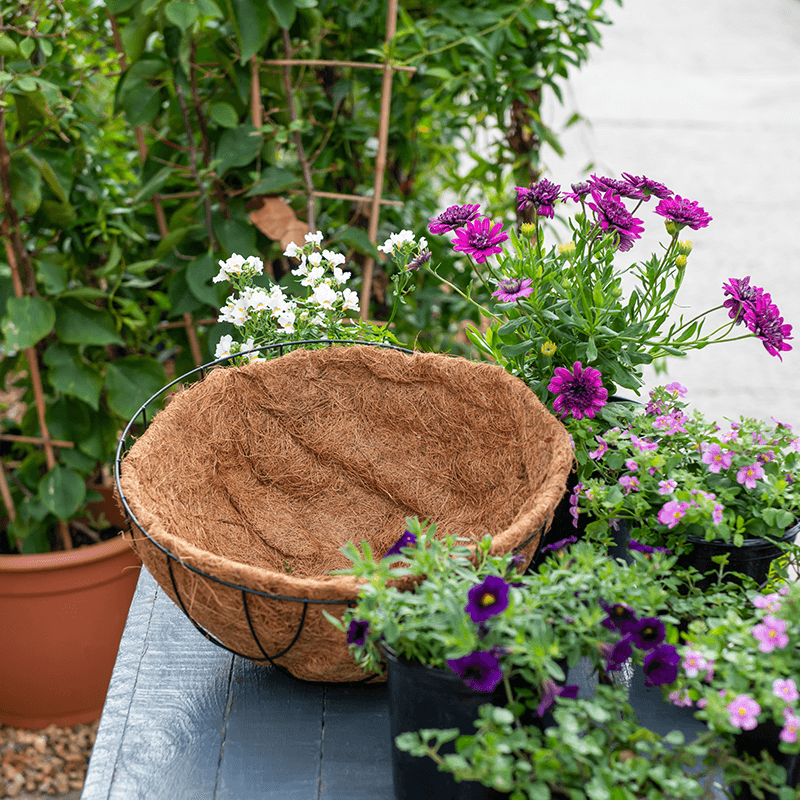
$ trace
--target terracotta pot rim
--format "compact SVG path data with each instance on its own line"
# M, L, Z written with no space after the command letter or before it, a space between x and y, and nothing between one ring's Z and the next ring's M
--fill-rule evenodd
M69 550L34 554L6 554L0 555L0 573L37 573L84 565L114 558L120 553L131 549L128 543L120 534L113 539Z

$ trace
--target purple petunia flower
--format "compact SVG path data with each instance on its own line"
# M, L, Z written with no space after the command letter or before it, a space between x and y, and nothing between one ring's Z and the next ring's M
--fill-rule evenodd
M610 606L601 601L601 607L607 612L607 617L602 621L602 625L608 629L627 635L639 627L639 620L634 611L625 604L617 603L610 605Z
M502 679L503 675L498 658L494 653L476 651L464 657L447 661L448 667L457 674L468 688L478 692L490 693L495 689Z
M675 193L663 184L649 179L644 176L636 176L623 172L622 177L626 182L640 193L639 195L647 202L653 196L662 199L670 197Z
M607 402L608 392L602 385L602 377L600 371L590 367L583 368L580 362L575 362L571 372L563 367L556 367L554 376L548 386L548 390L558 395L553 403L553 408L556 413L563 416L571 413L575 419L592 418Z
M541 548L541 553L561 550L572 544L576 543L578 541L576 537L570 536L548 545Z
M673 683L677 679L679 668L680 658L675 647L662 642L645 655L643 669L645 676L645 686L650 687Z
M456 238L452 240L453 249L473 256L478 263L483 263L490 255L501 253L503 249L501 243L509 238L508 234L502 231L502 223L497 222L494 226L488 217L470 222L464 227L456 231Z
M507 278L499 280L497 290L492 292L492 296L496 297L502 302L512 302L526 297L533 293L532 280L528 278Z
M760 463L756 463L742 467L737 472L736 479L738 483L743 485L747 488L752 489L756 488L756 481L764 477L765 473Z
M428 227L431 234L442 234L459 229L478 217L480 205L454 205L449 207L442 213L436 217L430 218Z
M407 547L414 547L417 543L417 536L411 532L406 530L400 538L387 552L384 557L385 558L392 556L402 556L402 548Z
M555 211L555 205L559 198L561 187L546 179L542 179L535 183L531 183L529 188L515 187L517 194L517 209L520 211L533 206L537 215L553 219Z
M665 547L654 547L641 543L634 539L630 539L627 546L628 550L641 552L645 554L651 554L656 552L660 552L670 555L674 552Z
M757 718L761 711L761 707L755 700L744 694L740 694L730 703L725 707L729 714L729 720L730 724L743 730L753 730L758 724Z
M644 228L641 220L633 217L612 189L608 189L603 195L593 190L591 194L594 202L587 203L588 207L595 211L598 225L603 230L617 235L617 247L623 252L629 250L633 246L634 240L640 238Z
M537 715L541 717L545 714L547 710L553 706L556 697L564 697L569 699L573 699L577 698L579 688L577 685L561 686L551 679L544 679L542 686L542 699L537 709Z
M612 646L607 646L606 667L609 670L620 670L624 665L632 656L632 642L630 634L626 634Z
M761 340L768 353L782 360L781 352L791 350L792 346L785 341L791 338L792 325L785 324L778 308L771 300L770 296L765 293L758 297L750 307L745 309L744 318L745 325Z
M712 219L698 203L676 195L672 197L662 199L653 211L664 217L669 221L673 222L679 230L685 227L689 227L695 230L707 226Z
M640 620L638 627L630 633L633 644L639 649L645 651L649 651L659 646L665 639L666 631L664 623L656 617L648 617Z
M509 585L501 578L497 576L487 576L481 583L471 588L468 593L468 602L465 609L475 623L480 623L486 621L491 617L504 611L509 606Z
M776 649L783 649L789 644L789 636L786 634L787 622L771 615L766 615L761 623L754 626L752 630L752 634L759 642L758 648L761 653L769 653Z
M730 298L723 302L723 307L728 309L729 317L739 324L744 323L744 316L746 311L753 308L758 297L764 295L764 290L759 287L749 285L750 275L742 279L731 278L723 287L724 296Z
M369 622L361 620L353 619L349 624L347 634L347 643L362 647L365 643L369 630Z

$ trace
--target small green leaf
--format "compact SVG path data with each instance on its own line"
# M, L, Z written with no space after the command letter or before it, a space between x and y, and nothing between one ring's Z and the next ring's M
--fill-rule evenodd
M87 344L91 345L126 344L117 331L112 315L106 310L98 308L92 305L86 305L73 297L58 301L56 308L56 316L55 327L56 333L61 341L68 344Z
M233 21L240 47L240 60L243 64L253 55L259 51L264 44L277 30L277 23L274 15L263 1L255 0L232 0L234 12Z
M63 520L67 520L75 514L85 498L86 488L84 480L78 473L71 469L57 464L40 480L38 488L41 501L49 511Z
M261 150L262 142L262 137L251 124L246 124L233 129L226 130L222 135L216 149L217 167L217 174L222 175L229 169L233 167L242 167L251 163Z
M172 0L165 6L165 17L172 23L184 31L188 30L196 21L199 15L199 11L195 4L186 0Z
M261 178L246 194L247 197L258 195L278 195L295 186L300 183L300 176L288 170L271 166L262 172Z
M348 227L342 232L336 235L333 242L341 242L351 248L364 255L370 256L377 259L381 257L374 244L370 241L366 231L360 228Z
M220 244L229 256L236 253L246 256L255 254L257 241L256 230L253 225L247 222L232 217L228 219L215 219L213 226L214 232Z
M229 288L228 283L214 284L212 280L219 270L216 262L211 254L206 254L194 260L188 266L186 272L186 281L192 294L199 300L215 308L220 308L225 301Z
M99 399L103 381L98 372L83 361L74 349L55 343L48 347L43 356L44 363L50 368L48 375L49 380L54 389L82 400L97 411L99 404Z
M234 128L238 126L239 122L239 116L234 107L228 103L220 102L211 104L209 114L212 120L222 127L229 128Z
M281 28L289 29L294 22L296 14L296 9L292 0L267 0L267 4L274 14Z
M50 333L56 320L56 315L52 305L46 299L31 297L10 297L7 302L7 313L3 320L2 327L7 349L12 350L23 350L31 347Z
M147 400L166 384L167 377L163 367L158 361L152 358L139 356L128 356L108 364L105 384L108 391L108 402L111 409L124 419L130 419Z

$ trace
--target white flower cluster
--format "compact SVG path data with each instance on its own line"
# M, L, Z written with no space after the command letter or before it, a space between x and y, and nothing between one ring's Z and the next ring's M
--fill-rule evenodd
M230 281L236 278L242 278L246 279L258 274L259 275L263 273L263 263L261 259L255 256L244 258L240 255L234 254L226 261L219 261L220 271L212 280L214 284L224 281Z
M237 353L241 352L245 353L255 347L255 343L253 338L249 338L243 343L236 342L231 335L227 334L222 336L216 347L215 356L217 359L230 356ZM242 357L249 363L260 358L259 353L248 353Z
M231 295L226 304L221 310L218 318L219 322L229 322L238 327L244 327L248 321L257 319L259 315L267 312L271 318L276 321L281 332L290 333L294 332L294 324L297 305L295 301L285 295L281 287L277 285L273 285L270 291L253 287L244 287L239 296Z
M383 245L378 245L377 249L382 252L391 255L400 250L410 250L415 243L415 236L413 232L409 230L403 230L398 233L392 233ZM427 248L427 241L425 237L420 237L419 241L416 245L420 252Z

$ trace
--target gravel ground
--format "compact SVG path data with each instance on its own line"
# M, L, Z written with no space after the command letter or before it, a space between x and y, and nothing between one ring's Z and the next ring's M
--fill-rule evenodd
M95 740L98 722L63 728L52 725L42 730L27 730L0 726L0 800L79 800L84 782L92 747Z

